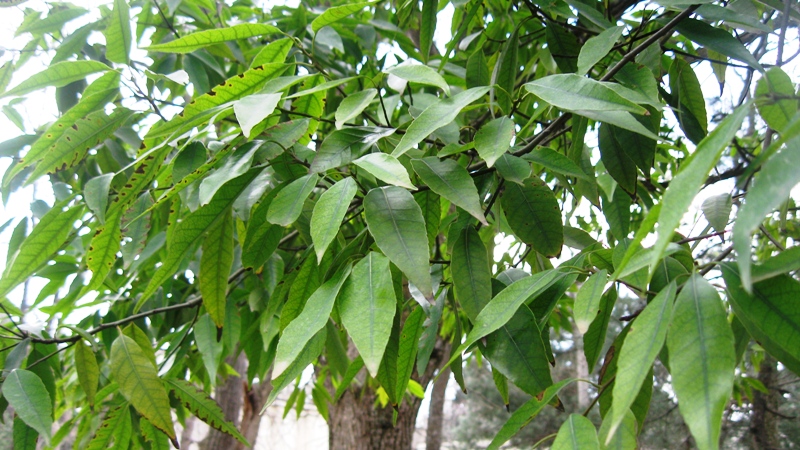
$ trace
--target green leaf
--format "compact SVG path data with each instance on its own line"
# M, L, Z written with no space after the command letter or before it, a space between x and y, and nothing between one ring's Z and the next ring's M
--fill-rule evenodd
M694 275L684 286L676 300L667 338L667 346L670 355L669 364L673 387L678 399L680 410L700 450L718 449L723 410L732 392L736 359L734 349L734 340L724 307L714 287L699 275Z
M479 195L474 182L467 171L452 159L443 159L433 156L420 159L412 159L411 163L414 170L423 182L433 191L469 213L483 224L488 225L484 216Z
M143 193L125 213L122 218L121 224L122 230L122 236L129 239L121 249L122 256L125 268L130 267L136 257L145 247L147 240L147 236L150 229L150 219L151 215L148 211L153 204L152 198L149 193Z
M84 117L103 106L119 93L120 74L112 71L101 76L87 87L78 103L63 114L50 125L46 130L31 146L29 150L16 166L10 169L9 176L13 176L23 169L40 160L62 137L69 130L74 130L70 127Z
M593 369L597 362L604 345L610 318L617 299L617 290L611 287L602 297L595 318L590 325L587 331L583 336L584 350L584 354L586 358L588 367Z
M560 209L554 193L546 184L537 177L532 177L524 186L513 183L507 185L501 197L501 203L511 229L520 240L531 246L538 252L549 257L560 255L563 242L563 226Z
M234 260L234 221L233 216L229 210L210 230L207 238L203 241L198 280L204 306L217 327L221 328L224 323L227 296L228 280Z
M101 143L125 123L135 112L124 108L119 108L109 117L103 110L97 111L73 123L42 157L41 161L37 163L27 181L32 182L47 173L51 173L73 167L84 159L88 154L89 150Z
M461 92L451 97L437 101L426 108L411 124L392 153L392 156L398 157L425 139L432 133L455 120L462 109L471 103L481 98L489 91L490 87L476 87Z
M436 27L438 7L439 3L438 0L423 0L421 17L420 22L420 30L419 39L420 43L419 47L423 62L427 63L429 58L431 48Z
M351 267L349 264L340 268L329 280L324 283L311 295L299 316L289 324L283 332L279 341L273 369L273 381L287 370L293 362L299 358L305 347L313 338L316 333L323 329L331 313L336 298L341 288L351 271Z
M363 169L382 181L393 185L402 187L413 190L416 190L408 175L406 168L393 156L384 153L370 153L353 161L354 164Z
M509 150L511 142L515 134L515 124L513 120L508 117L504 116L486 123L475 135L474 142L475 148L479 155L486 163L488 167L492 167L499 158Z
M675 229L711 170L717 163L721 154L738 130L749 110L749 103L739 107L722 121L697 147L690 161L686 163L678 175L672 179L662 198L658 224L658 237L654 249L651 263L652 267L661 259Z
M469 319L474 322L481 311L490 301L492 297L490 264L487 251L477 231L471 226L467 226L461 232L452 250L451 267L456 298Z
M787 273L800 269L800 246L795 246L782 251L777 255L770 258L761 264L753 266L752 276L753 282L762 281L780 274Z
M369 88L350 95L341 102L335 113L335 125L337 130L341 130L345 123L361 114L369 105L378 93L376 89Z
M151 450L170 450L170 444L166 435L157 429L148 421L146 419L140 418L139 422L140 430L146 442L150 443Z
M747 192L743 206L739 210L733 229L734 247L737 253L742 282L746 291L751 292L751 235L761 224L766 216L787 199L791 191L800 181L800 138L795 138L787 144L785 148L774 155L764 164L753 185Z
M120 392L129 400L136 410L156 427L169 436L174 441L176 437L173 427L168 397L154 365L135 341L124 334L120 334L113 342L110 352L110 366L113 379L118 383Z
M467 59L466 74L466 84L468 88L472 88L490 85L490 74L487 61L483 53L483 49L479 48Z
M27 32L34 35L38 35L60 31L67 22L84 15L88 12L86 9L74 7L71 5L66 9L52 9L45 18L32 21L24 21L22 25L15 31L15 37ZM1 5L6 7L7 0Z
M147 134L148 139L181 134L208 121L213 117L220 121L231 112L226 107L228 103L243 98L260 90L267 81L278 76L284 72L287 66L282 63L269 63L249 69L242 73L227 79L207 93L197 97L185 107L183 111L168 121L157 124ZM222 111L224 108L227 112Z
M529 162L522 158L508 154L503 154L497 161L495 166L500 176L509 181L522 185L532 174L532 168Z
M234 112L245 137L250 138L252 129L267 117L271 115L283 95L280 93L273 93L271 94L253 94L236 101L233 106Z
M397 385L396 390L398 403L402 400L411 377L419 345L419 341L423 331L423 325L426 318L423 308L417 306L409 315L406 319L399 337L399 342L397 358Z
M600 449L600 445L597 436L597 432L593 423L587 418L579 414L572 413L567 419L560 428L551 448L551 450L585 450Z
M669 70L669 78L673 109L681 127L692 142L697 143L704 138L707 132L707 126L708 122L704 97L699 81L690 64L680 58L676 58L672 63Z
M741 278L734 265L727 263L722 265L722 272L729 295L728 299L737 317L745 327L750 335L767 351L793 372L800 373L800 316L797 312L796 304L800 288L800 284L790 276L784 274L753 284L751 295L742 288Z
M131 28L130 9L127 0L114 0L114 4L109 23L104 33L106 38L106 56L110 61L127 65L132 41Z
M515 435L532 420L555 398L559 391L567 385L576 380L572 379L565 379L551 386L545 390L541 397L533 397L512 413L511 417L505 422L501 429L493 439L486 450L497 450L507 441Z
M600 442L605 444L601 447L605 450L635 450L638 448L637 437L637 418L630 409L625 414L623 420L620 425L613 434L609 434L609 420L604 420L599 431Z
M732 202L731 195L727 193L722 194L709 197L701 204L701 209L708 223L718 232L724 232L729 220L732 207Z
M545 168L564 175L583 179L592 182L594 178L586 174L583 170L567 157L547 147L540 147L523 156L524 159L540 165Z
M281 33L280 30L273 26L265 24L259 24L247 23L235 25L225 28L212 29L196 32L182 37L169 42L149 46L142 49L154 52L179 53L189 53L199 49L229 41L245 39L256 36L268 35Z
M374 129L368 128L358 128L348 127L341 130L334 131L325 138L319 148L310 168L312 172L320 173L349 163L358 156L373 143L374 134Z
M225 419L225 414L215 400L211 398L204 392L185 380L174 379L165 380L170 390L180 402L198 418L213 428L230 435L246 446L249 446L248 442L233 424Z
M44 437L46 442L49 443L51 433L53 409L50 396L41 379L35 373L21 369L14 369L7 375L3 384L3 395L8 401L9 405L13 407L17 415L28 425Z
M253 169L245 174L231 181L221 188L209 204L201 207L178 224L168 243L169 249L167 257L163 260L163 264L154 274L134 309L138 311L147 299L154 294L156 290L176 272L188 254L207 233L229 212L229 208L249 184L259 173L262 169Z
M518 60L519 42L519 24L506 40L498 56L497 61L492 77L492 82L496 87L493 91L493 97L495 97L500 108L507 114L511 114L516 91L516 80L520 65Z
M540 294L555 283L566 274L557 270L548 270L517 280L495 296L480 312L475 320L473 328L467 336L466 341L455 351L448 364L452 363L459 354L479 340L500 328L507 323L527 300Z
M580 111L623 111L638 114L646 114L646 109L621 96L607 85L611 83L600 82L574 74L557 74L541 78L525 84L526 89L544 101L558 108L573 112Z
M29 426L17 415L13 420L13 448L16 450L36 450L39 433Z
M285 61L293 45L293 41L289 38L283 38L274 41L263 47L253 59L249 67L252 68L269 63L281 63Z
M317 257L317 262L321 262L326 250L338 233L343 220L358 189L355 181L351 176L339 181L324 192L316 203L313 210L310 225L310 233Z
M674 281L661 291L645 308L634 321L622 346L617 363L617 369L614 387L612 392L613 400L610 413L605 419L608 423L608 439L611 439L629 411L652 368L654 362L664 344L672 315L673 303L677 289Z
M604 194L602 197L602 204L603 214L608 224L613 237L620 241L627 238L630 230L631 214L630 210L632 203L630 195L622 189L614 189L613 198L610 202Z
M752 68L763 72L763 69L756 59L741 42L724 29L720 27L716 27L696 19L688 18L679 22L675 28L680 33L696 43L725 55L743 62L747 64Z
M105 213L108 203L108 198L110 186L115 174L109 173L90 179L85 185L83 194L85 203L98 219L103 224L105 220Z
M11 261L7 261L6 268L0 280L0 298L4 297L15 287L29 277L40 267L50 260L65 243L73 230L74 223L79 220L85 209L80 205L75 205L64 211L67 202L62 202L56 204L39 222L20 246L19 252Z
M395 66L387 70L386 72L399 78L415 83L437 87L443 90L450 97L450 89L448 84L443 77L433 69L425 65L417 64L404 64Z
M371 252L353 267L352 273L343 287L340 295L339 312L342 321L371 375L376 378L390 335L397 302L394 292L388 258L375 252Z
M75 81L81 80L94 73L110 70L108 66L97 61L83 60L77 61L65 61L50 65L43 71L29 77L13 88L0 95L0 98L12 96L21 96L26 94L49 86L62 87Z
M425 223L429 248L431 248L435 245L436 239L439 234L439 230L441 223L441 200L439 196L430 190L424 190L414 194L414 198L420 207L422 212Z
M604 58L612 49L622 35L625 28L621 26L617 26L606 29L598 35L588 39L582 47L578 56L577 65L577 75L583 75L588 73L594 65Z
M792 98L795 94L795 86L790 77L779 67L772 67L756 82L755 97L755 103L762 118L771 129L780 132L791 122L798 109L798 101Z
M299 376L300 376L307 366L313 362L320 354L325 346L326 338L326 330L320 330L303 348L295 360L286 369L284 373L272 380L273 389L270 393L261 412L263 413L266 408L272 404L282 390L294 381Z
M78 341L75 345L74 355L76 372L77 372L79 382L86 395L90 407L94 408L95 402L95 395L97 391L100 373L99 367L92 347L84 344L83 341Z
M246 173L251 167L260 146L253 144L240 146L226 159L224 163L213 172L201 181L198 190L199 203L201 206L207 204L224 184L233 179ZM205 169L204 164L192 172L202 171ZM173 176L177 175L174 165Z
M301 265L294 278L291 282L287 299L281 311L280 320L280 328L282 332L292 321L299 316L308 300L321 285L319 269L314 258L307 257Z
M367 194L364 200L365 215L368 228L378 247L408 278L422 293L430 301L433 297L428 255L426 230L420 207L407 190L397 187L374 188Z
M87 446L87 450L105 450L113 443L115 448L127 448L131 439L132 431L130 408L127 401L121 405L109 411L101 423L94 436L89 442Z
M624 149L629 143L619 138L616 133L618 129L611 125L603 123L600 127L598 138L599 147L603 164L611 177L617 182L622 189L631 194L635 194L637 187L637 169L635 163Z
M305 201L311 193L319 180L319 176L315 174L309 174L295 180L280 191L270 204L267 214L267 220L271 223L282 226L288 226L295 222L302 212L303 205Z
M569 30L553 21L545 28L547 47L561 72L568 73L577 71L577 60L581 47L576 36ZM577 5L580 2L572 2Z
M604 289L608 279L607 271L604 268L587 279L580 288L576 296L573 310L575 323L581 334L585 334L597 315Z
M354 3L336 7L328 8L327 10L312 21L311 27L315 34L322 28L338 21L373 4L372 2L362 2L360 3Z
M527 305L521 305L507 323L486 337L483 352L492 365L522 390L531 395L537 395L552 384L548 354L543 340L542 333L537 323L537 319Z
M194 337L198 352L202 357L203 363L205 367L212 385L216 384L217 369L220 363L223 352L223 343L217 340L217 328L209 314L204 314L198 318L193 328Z

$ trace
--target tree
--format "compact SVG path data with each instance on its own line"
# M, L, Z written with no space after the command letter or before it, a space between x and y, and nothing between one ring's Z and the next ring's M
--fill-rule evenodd
M241 376L238 392L270 392L236 404L251 411L268 406L286 390L289 406L306 401L305 379L313 402L329 423L331 449L408 448L424 388L448 368L465 391L461 361L477 357L489 361L497 388L507 397L509 381L529 397L496 433L489 447L498 448L547 406L574 405L559 398L576 379L553 380L550 365L561 362L549 339L551 331L577 330L596 390L588 411L570 410L554 441L587 448L635 446L651 399L654 365L669 369L671 385L694 443L701 449L718 448L723 414L732 398L743 402L765 351L781 363L770 370L800 373L798 209L790 191L800 180L797 80L781 68L796 58L797 9L789 0L698 4L673 0L594 2L314 2L265 9L250 2L117 0L91 11L54 1L46 12L27 9L16 33L29 39L0 69L5 112L25 133L2 143L2 155L12 161L1 182L4 202L31 183L53 193L53 200L5 223L11 237L0 289L2 304L3 401L14 409L14 447L31 448L38 439L53 447L68 438L77 448L161 447L178 442L174 423L193 415L246 444L246 440L208 393ZM61 116L31 131L14 108L25 95L52 87ZM706 229L698 234L680 224L698 191L714 184L725 192L702 203ZM606 346L609 318L621 293L643 300ZM708 109L697 73L710 68L728 94ZM25 67L33 56L49 59L46 69L29 75ZM22 325L32 314L48 323L39 334ZM34 300L20 293L37 280L47 280ZM452 29L437 28L437 12L452 16ZM599 404L600 428L584 417ZM434 30L450 31L450 38L433 43Z

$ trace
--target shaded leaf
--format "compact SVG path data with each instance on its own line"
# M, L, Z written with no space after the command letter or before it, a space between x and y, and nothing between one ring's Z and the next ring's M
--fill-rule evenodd
M94 436L88 443L87 450L105 450L113 443L115 448L127 448L131 439L132 431L131 416L128 401L109 411L101 423Z
M501 203L510 227L517 237L543 255L550 257L560 255L563 242L563 224L558 203L553 192L543 181L535 177L526 182L525 186L514 183L507 184L501 198Z
M594 178L586 174L583 170L567 157L547 147L540 147L523 156L524 159L533 162L553 171L564 175L584 179L591 182Z
M89 405L93 408L95 404L95 395L97 391L100 373L99 367L92 347L85 345L82 341L78 341L75 346L75 366L79 382L86 395Z
M427 157L422 159L411 159L412 166L419 177L433 191L469 213L483 224L488 224L484 216L476 187L468 172L454 161L450 159L440 159L436 157Z

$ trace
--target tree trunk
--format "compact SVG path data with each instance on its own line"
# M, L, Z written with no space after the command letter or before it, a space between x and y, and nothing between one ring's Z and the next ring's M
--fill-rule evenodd
M397 410L397 423L393 426L393 410L391 406L383 408L378 405L376 393L370 388L351 386L337 403L331 406L329 412L329 450L411 450L415 424L421 400L414 396L406 395ZM414 369L412 378L420 384L424 390L431 379L435 370L444 360L446 343L438 337L428 365L421 378Z
M752 448L763 450L776 450L780 448L780 442L778 428L780 417L774 413L778 411L780 398L778 391L774 387L777 375L774 358L767 354L760 367L758 379L768 390L767 394L754 390L753 411L750 426L752 437Z
M444 411L445 395L450 375L450 370L448 367L434 383L431 396L426 436L426 450L440 450L442 442L442 430L444 415Z
M244 381L240 378L231 376L226 379L225 383L217 387L215 393L215 399L222 409L226 420L232 422L238 429L240 422L240 415L242 410L244 399ZM208 436L202 441L200 448L208 450L221 449L236 449L238 441L232 436L212 428L209 432ZM246 373L247 367L246 355L242 352L233 363L233 367L236 372L241 374Z

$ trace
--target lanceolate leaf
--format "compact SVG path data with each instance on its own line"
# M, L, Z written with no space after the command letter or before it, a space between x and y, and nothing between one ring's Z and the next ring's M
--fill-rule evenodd
M255 126L267 117L272 114L281 98L282 93L267 93L265 94L253 94L241 99L234 103L234 112L245 137L251 138L251 132Z
M490 87L478 87L466 90L452 97L440 100L426 108L411 124L392 153L392 156L398 157L406 152L422 141L435 131L453 121L464 107L483 97L488 91Z
M513 183L508 183L501 197L501 203L510 227L517 237L543 255L550 257L560 255L563 242L563 224L558 203L553 192L543 181L535 177L526 182L524 186Z
M371 2L362 2L360 3L354 3L330 8L312 21L311 25L312 29L315 33L324 27L340 20L372 4Z
M97 391L100 373L97 361L92 347L84 344L83 341L78 341L75 346L75 365L79 382L86 395L89 405L93 408L95 404L95 395Z
M584 179L591 182L594 178L588 175L577 165L567 157L547 147L543 147L534 150L528 154L524 155L524 159L531 161L544 167L552 171L568 176Z
M39 433L31 427L26 424L18 415L13 420L13 446L14 450L36 450Z
M669 353L669 364L673 387L678 399L680 410L700 450L718 449L722 414L732 390L735 364L734 339L724 308L715 288L699 275L694 275L684 286L676 301L667 338Z
M359 167L365 170L377 178L387 183L413 190L417 189L412 183L405 168L394 156L383 153L370 153L352 162Z
M28 425L44 437L47 443L50 439L53 420L52 416L53 412L50 396L41 379L35 373L22 369L15 369L7 375L3 384L3 396L14 409L17 415Z
M299 316L286 327L279 341L273 369L273 381L282 374L302 353L304 348L312 339L316 333L323 329L333 308L334 302L343 284L349 275L351 270L350 264L340 268L334 276L324 283L311 295Z
M75 205L64 211L66 205L64 201L56 204L40 221L34 228L31 233L23 242L18 253L14 259L6 263L6 269L0 281L0 298L5 297L11 290L30 276L41 266L51 259L67 240L73 229L74 223L79 220L85 209L80 205Z
M310 231L318 262L321 262L326 250L338 233L346 213L357 191L357 186L354 178L348 177L336 183L322 194L314 207L310 224Z
M573 74L555 74L524 84L527 90L553 106L570 111L624 111L637 114L646 114L646 109L626 99L601 82Z
M305 369L309 365L319 356L325 346L326 338L326 330L320 330L314 335L302 349L295 360L289 365L283 373L272 380L273 389L268 398L261 412L263 413L266 408L272 404L282 390L294 381Z
M397 304L393 288L389 260L378 253L371 252L354 266L351 275L343 287L340 296L339 312L341 319L371 375L376 377L390 335Z
M793 372L800 373L800 316L796 307L797 298L800 293L800 284L790 276L783 274L752 284L752 293L748 294L743 288L740 276L733 264L727 263L722 266L722 272L729 295L728 299L736 315L748 331L765 349Z
M623 420L628 410L634 402L664 343L671 318L674 298L677 290L674 281L661 291L647 306L634 321L623 344L617 363L617 370L613 393L613 400L610 412L606 419L609 423L609 441Z
M245 438L232 423L226 420L224 413L218 404L204 392L188 382L180 379L165 379L170 391L194 414L210 426L215 429L228 434L232 436L245 445L249 445Z
M730 57L746 63L754 69L763 71L763 69L757 60L746 48L741 42L724 29L720 27L715 27L699 20L688 18L677 24L676 30L696 43Z
M109 411L103 420L95 435L88 443L87 450L105 450L113 443L116 448L128 447L132 432L130 408L128 401L122 404Z
M200 208L180 222L172 235L173 239L169 244L170 251L166 259L153 276L137 304L135 310L139 309L148 298L157 290L159 286L171 277L175 273L185 257L196 245L205 234L212 229L228 210L239 195L259 173L261 169L253 169L247 173L235 179L223 186L209 204Z
M174 441L176 437L173 427L169 403L166 392L155 367L135 341L121 333L113 342L110 352L110 363L113 379L118 383L120 392L127 398L138 412L166 434Z
M219 120L229 113L221 114L217 108L230 102L245 97L258 91L269 80L283 73L287 66L282 63L269 63L246 70L241 74L228 79L223 83L213 88L210 92L197 97L186 106L182 112L167 122L161 123L153 127L146 136L150 139L172 135L177 135L209 120L215 116Z
M112 215L108 217L109 220L105 226L98 227L97 231L92 238L89 248L86 254L86 263L88 268L92 271L93 275L91 280L84 290L86 292L100 288L117 259L116 255L120 248L121 232L119 218L119 212L115 211Z
M800 181L800 138L795 138L787 144L785 148L770 158L763 166L756 179L755 183L747 192L744 205L739 210L734 227L734 247L737 253L742 282L746 291L751 291L751 235L759 226L767 215L788 198L791 191Z
M212 385L216 385L216 379L217 371L223 351L223 343L217 340L217 329L212 319L208 314L203 314L195 323L193 329L194 338L197 348L198 353L200 354Z
M518 54L519 46L519 27L518 25L506 40L498 56L496 65L492 75L492 84L498 88L493 91L496 100L502 110L507 114L511 114L511 110L515 96L517 74L519 70Z
M207 238L203 241L202 250L202 256L200 261L199 284L200 290L206 310L217 327L221 328L224 324L227 296L228 281L234 258L234 220L230 209L222 213L221 219L210 230Z
M264 24L255 24L249 23L234 25L226 28L206 30L190 34L169 42L153 45L143 49L153 52L184 53L189 53L202 48L221 43L234 40L245 39L256 36L275 34L280 33L280 30L270 25Z
M608 280L607 275L607 271L604 269L590 276L581 287L576 296L573 309L574 313L574 318L576 325L582 334L585 334L597 314L603 292L606 284Z
M411 161L415 172L431 190L448 200L453 204L465 210L485 225L488 224L485 219L477 189L468 172L451 159L440 159L436 157L429 157L421 159L415 159Z
M588 39L582 48L579 54L577 64L577 75L583 75L590 71L592 67L606 56L622 35L624 27L618 26L606 29L598 35Z
M267 220L272 223L283 226L288 226L295 222L302 212L303 204L315 187L320 177L315 174L310 174L295 180L280 191L276 197L272 200L267 213Z
M431 282L425 225L420 208L407 190L397 187L385 187L371 190L364 199L366 221L370 232L379 248L393 263L399 267L412 283L431 301L433 295Z
M451 270L453 274L453 280L456 298L469 319L474 322L480 312L492 298L490 265L487 251L477 231L469 225L462 230L452 250Z
M336 111L335 116L336 123L335 124L337 129L341 129L345 123L361 114L369 105L378 93L376 89L366 89L349 96L342 101Z
M423 84L437 87L441 89L449 96L450 94L450 88L444 78L433 69L427 66L418 64L406 64L396 66L387 70L387 73L411 82Z
M493 120L484 125L475 135L474 141L476 150L481 157L486 163L488 167L492 167L497 160L508 151L511 141L515 134L514 121L509 118L504 116Z
M796 114L798 107L798 102L794 99L795 87L790 77L779 67L772 67L757 82L755 91L756 105L763 119L774 130L781 132L789 124Z
M62 87L75 81L83 79L87 76L94 73L110 70L108 66L97 61L83 60L78 61L64 61L48 66L48 68L28 78L13 88L0 95L0 97L19 96L50 86L58 87Z
M411 376L413 372L413 367L415 362L421 335L423 331L423 325L426 315L421 307L416 307L406 319L399 337L399 342L397 358L397 385L396 390L398 404L403 397L406 391Z
M570 414L559 430L551 448L553 450L587 450L600 449L600 445L597 435L597 431L593 423L587 418L579 414Z
M111 61L122 64L128 63L129 54L132 42L130 13L130 9L127 0L115 0L109 23L105 31L106 41L106 57Z
M424 0L423 2L421 19L420 34L420 53L423 59L427 64L430 53L437 21L436 15L438 11L438 0Z
M675 229L710 171L718 161L719 157L739 128L748 110L748 104L739 107L732 114L727 117L698 145L692 158L678 175L670 181L670 186L664 194L658 222L658 238L654 247L651 265L655 265L661 258L670 240Z
M118 108L111 116L106 115L104 111L97 111L71 125L63 134L43 156L41 161L35 167L29 178L30 182L34 181L42 175L72 167L81 161L87 156L90 149L98 145L120 127L133 115L133 111L122 108Z
M501 429L491 442L487 448L495 450L500 448L503 444L510 439L532 420L555 398L559 391L567 385L576 380L570 379L565 379L549 387L541 396L533 397L517 409L505 423Z

